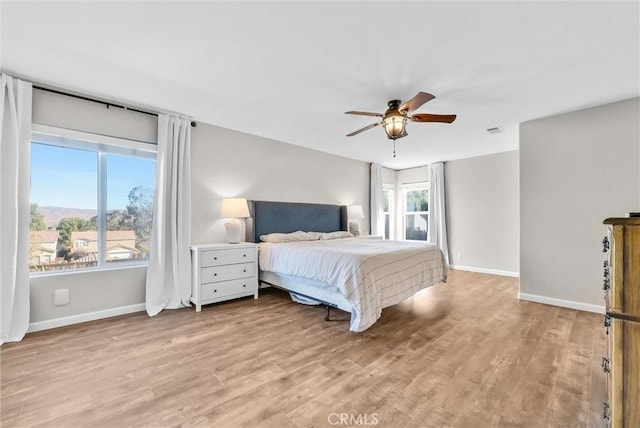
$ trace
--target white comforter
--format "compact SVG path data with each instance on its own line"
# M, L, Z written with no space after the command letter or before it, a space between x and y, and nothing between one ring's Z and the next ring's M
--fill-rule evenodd
M306 241L282 243L259 243L259 265L261 270L306 278L335 285L346 298L353 307L351 318L350 330L357 332L364 331L379 319L383 308L399 303L422 289L446 280L448 268L441 251L436 245L417 242L397 241L352 238Z

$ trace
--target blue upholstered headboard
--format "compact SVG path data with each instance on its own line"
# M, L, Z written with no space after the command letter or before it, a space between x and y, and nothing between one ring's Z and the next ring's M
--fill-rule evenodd
M251 201L250 206L253 230L250 237L254 242L259 242L260 236L270 233L290 233L300 230L304 231L329 232L347 229L348 222L346 212L346 206L321 204L277 202L261 201Z

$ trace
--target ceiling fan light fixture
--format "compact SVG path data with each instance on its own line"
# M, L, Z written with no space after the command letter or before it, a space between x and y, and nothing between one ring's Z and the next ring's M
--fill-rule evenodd
M407 118L406 115L399 111L401 100L392 100L388 102L388 110L384 113L382 123L388 138L394 140L406 136L406 122Z
M383 121L383 126L388 138L394 140L402 137L406 135L406 117L398 113L398 114L386 116Z

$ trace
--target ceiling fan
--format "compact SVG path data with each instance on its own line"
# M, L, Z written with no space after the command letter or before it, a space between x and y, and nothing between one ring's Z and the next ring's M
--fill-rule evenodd
M344 114L349 114L380 117L381 121L364 127L347 135L348 137L353 136L382 124L386 133L388 138L394 141L394 158L395 156L395 140L407 136L406 127L407 118L414 122L434 122L451 123L456 119L456 115L420 114L410 114L414 111L427 102L435 98L434 95L424 92L419 92L416 96L402 104L400 100L392 100L388 102L388 108L384 114L378 113L355 111L348 111Z

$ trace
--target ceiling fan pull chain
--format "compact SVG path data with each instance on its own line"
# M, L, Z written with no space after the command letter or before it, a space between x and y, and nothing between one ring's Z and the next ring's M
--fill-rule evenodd
M393 143L393 157L396 158L396 141L394 138Z

